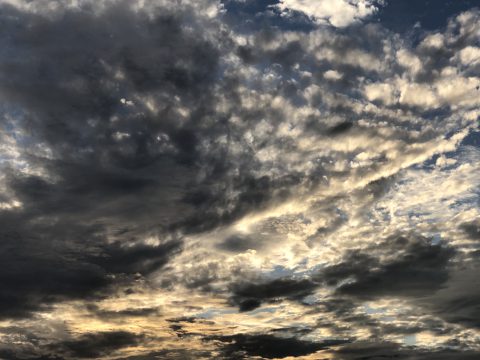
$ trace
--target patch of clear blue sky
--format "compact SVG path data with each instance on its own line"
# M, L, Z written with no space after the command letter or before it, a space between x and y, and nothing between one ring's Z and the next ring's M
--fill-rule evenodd
M382 6L374 17L374 20L380 22L388 29L401 33L409 31L415 24L419 23L421 28L425 30L431 31L445 26L449 18L474 7L480 7L480 0L385 0L385 6Z
M373 22L380 22L385 27L395 32L402 33L409 32L418 23L423 30L430 31L444 27L449 18L474 7L480 7L480 0L384 0L384 5L379 7L378 12L369 19ZM316 27L309 17L302 13L294 11L287 17L281 15L281 11L275 7L280 1L276 0L222 0L225 11L224 19L240 32L249 32L274 27L284 30L309 31Z
M238 309L227 309L215 308L211 308L201 313L194 314L194 316L198 318L209 319L217 317L218 315L231 314L238 313Z
M421 164L414 166L414 168L425 169L431 169L435 167L436 162L438 158L442 155L446 156L448 158L453 158L458 160L461 156L463 160L468 155L469 151L469 147L474 148L480 148L480 131L476 130L471 130L469 134L463 139L456 150L444 153L445 154L437 154L432 157ZM455 164L448 167L448 165L445 169L453 168L458 166L458 164ZM461 153L465 153L463 157ZM468 159L465 160L468 161Z
M480 148L480 131L471 131L462 141L461 146L472 146ZM480 97L480 92L479 95Z
M315 25L308 16L300 12L292 12L291 16L286 17L281 15L280 9L274 6L279 3L279 0L221 0L225 10L224 19L234 29L240 33L247 33L262 30L266 30L276 28L283 30L308 31L315 29Z
M240 312L236 309L229 309L215 308L211 308L207 310L206 311L195 314L194 315L195 317L205 319L211 319L221 315L234 314ZM259 313L275 313L278 309L275 307L263 307L254 310L245 314L250 315L255 315Z
M416 334L411 334L409 335L405 335L404 338L404 344L408 346L415 346L416 344Z
M364 304L364 308L365 312L366 313L370 315L375 314L385 314L387 311L387 309L383 307L377 308L372 307L368 304Z

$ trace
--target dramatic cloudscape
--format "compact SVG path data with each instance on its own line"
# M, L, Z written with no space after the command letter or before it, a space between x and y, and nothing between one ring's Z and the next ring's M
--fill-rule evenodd
M480 359L480 0L0 0L0 360L114 359L118 360L285 359L352 360L356 359L459 360Z

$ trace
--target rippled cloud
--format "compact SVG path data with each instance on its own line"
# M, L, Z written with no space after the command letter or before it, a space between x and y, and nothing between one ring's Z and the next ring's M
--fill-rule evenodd
M46 0L0 0L0 167L0 357L7 359L360 359L473 359L479 357L479 218L480 12L471 1L440 5L426 12L413 11L429 3L406 1L400 10L393 1L207 0L198 1ZM404 22L391 18L398 11Z

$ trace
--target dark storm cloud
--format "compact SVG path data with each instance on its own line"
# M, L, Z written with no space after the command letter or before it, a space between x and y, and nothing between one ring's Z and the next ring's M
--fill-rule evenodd
M239 306L239 311L250 311L260 306L264 302L273 302L285 299L300 300L313 292L318 285L315 283L307 279L299 279L282 278L269 281L239 283L232 286L232 290L233 294L232 301Z
M124 275L128 277L136 273L148 274L164 265L180 248L181 242L171 241L158 246L136 245L125 247L115 244L108 246L101 244L103 228L96 225L87 225L75 223L65 219L49 224L35 224L27 219L24 214L2 213L0 217L2 241L0 247L0 259L2 263L0 303L0 317L22 317L51 303L67 299L96 297L105 295L105 291L115 284L110 274ZM17 229L19 223L23 228Z
M466 233L470 238L476 240L480 240L480 221L474 221L470 222L464 223L460 225L460 229Z
M0 258L2 263L0 303L0 317L19 317L27 315L30 311L38 309L45 303L49 303L56 299L75 297L84 297L92 294L110 284L107 274L103 268L77 257L76 251L68 248L67 244L57 244L63 236L72 236L65 228L34 226L28 227L23 218L13 214L3 214L0 218L3 225L1 233ZM94 238L95 234L94 230L81 227L69 228L69 231L78 231L78 237L83 235ZM13 228L21 224L23 228L17 230ZM74 255L68 258L67 254Z
M212 336L208 340L217 340L226 344L223 348L224 356L229 359L247 359L256 356L269 359L278 358L295 357L308 355L329 347L347 342L344 340L327 340L320 342L316 342L301 340L294 338L284 338L266 334L239 334L228 336Z
M218 248L224 250L231 252L241 252L245 251L249 249L256 249L260 248L262 244L258 241L249 236L233 235L228 237L218 244L217 245Z
M63 210L61 206L77 210L92 210L103 204L104 212L115 211L114 216L123 211L130 215L139 208L145 211L147 197L161 197L162 206L173 208L172 197L181 197L181 188L194 160L199 128L194 128L207 110L211 99L210 92L216 72L218 52L212 44L198 35L188 33L181 24L189 14L163 12L152 17L143 11L135 12L124 2L117 2L98 15L88 11L67 10L61 17L52 19L3 6L2 34L11 34L2 38L2 43L9 53L0 63L0 75L3 79L0 91L10 104L21 109L25 115L18 123L28 129L24 144L46 143L53 152L54 160L31 158L47 168L50 176L60 179L54 184L47 184L38 179L12 180L14 192L30 205L29 200L43 211ZM120 101L125 98L131 100L142 95L151 95L161 102L162 109L155 116L140 104L130 107ZM177 106L186 106L193 113L183 126L179 120ZM168 188L174 195L168 197Z
M383 261L366 251L353 250L348 252L341 263L327 267L321 273L319 277L330 286L338 285L336 293L366 299L370 299L383 296L422 296L440 289L449 278L449 260L454 256L454 250L442 244L432 244L430 240L416 236L399 236L387 239L377 250L384 248L388 249L390 255L396 254L391 260Z
M449 323L462 325L463 327L478 329L480 328L480 290L479 292L480 281L478 278L478 274L480 267L476 259L474 264L467 263L463 269L457 269L452 273L450 281L445 284L444 288L433 295L426 297L420 301L420 304L431 311L431 312Z
M463 360L471 360L475 359L479 356L479 352L469 351L461 351L448 349L418 350L403 348L399 345L395 343L383 342L358 342L343 346L339 349L332 352L334 355L333 359L338 360L355 360L359 359L366 360L394 359L415 360Z
M181 250L181 242L177 241L170 241L157 246L153 246L140 244L127 247L123 247L118 243L113 245L105 246L103 256L96 259L107 271L114 273L123 273L130 274L137 273L146 275L160 268L168 262L169 258Z
M110 355L115 351L125 347L137 345L144 337L140 335L123 331L114 331L110 332L88 333L76 339L53 344L49 346L55 352L64 354L69 357L78 358L97 358L101 356Z
M0 352L0 358L6 360L17 360L18 358L15 351L7 349L1 349ZM64 360L63 358L55 356L49 357L51 356L42 356L38 357L31 358L31 359L36 360Z
M389 238L385 243L359 251L349 251L341 263L323 269L314 279L324 281L326 285L336 286L334 297L311 304L311 313L329 313L344 325L318 320L317 325L331 330L340 336L351 327L368 328L373 338L381 339L390 334L404 335L420 333L426 331L441 336L447 335L452 336L456 333L455 326L460 325L465 328L479 329L479 300L478 259L468 259L459 263L455 261L453 249L442 244L433 244L427 239L411 235ZM383 298L401 298L409 300L417 309L401 320L391 324L382 322L368 314L358 313L358 300L372 300ZM383 254L397 254L390 260L379 260L380 249Z
M300 301L305 297L313 293L322 283L328 286L336 286L335 293L339 296L344 296L362 299L374 299L380 297L421 297L441 289L449 279L450 269L449 262L455 254L454 250L441 243L433 244L429 239L414 235L399 236L389 237L378 245L366 250L349 250L339 264L328 266L309 279L282 278L273 280L256 281L235 283L231 287L232 294L231 301L238 306L240 311L250 311L259 307L265 302L272 302L281 301L286 299ZM350 323L360 320L348 318L354 307L354 302L340 298L330 302L316 303L324 307L324 311L333 311ZM367 317L362 325L377 326ZM389 260L380 260L380 254L390 254Z
M188 214L192 206L182 202L187 184L194 173L199 128L197 124L208 111L218 60L218 48L198 34L187 31L182 24L188 19L190 26L199 26L193 22L192 9L148 14L144 11L134 11L127 2L117 2L100 12L86 6L77 9L66 9L60 15L48 16L22 11L5 4L1 4L0 41L3 50L0 62L0 94L9 105L8 110L20 115L13 124L21 133L24 155L30 165L42 168L43 175L23 174L12 168L4 168L7 191L22 203L20 210L0 212L1 236L0 259L3 265L1 278L0 317L22 317L55 301L96 296L114 284L112 274L129 276L138 273L146 275L160 268L181 250L181 240L166 239L164 229ZM138 102L138 108L126 102L145 95L154 96L162 108L155 116ZM191 110L191 118L180 124L177 106L184 106ZM160 245L145 245L140 242L146 236L160 237ZM37 145L50 148L51 156L44 156L33 150Z
M367 327L380 338L389 333L404 334L428 331L441 335L451 333L454 329L448 324L459 324L467 328L479 328L480 324L477 320L480 314L478 305L480 298L478 290L478 263L477 259L471 259L460 264L453 262L455 250L441 243L434 244L428 239L413 235L391 237L381 244L366 250L348 252L341 263L324 268L315 278L330 286L336 286L335 293L338 298L314 304L320 311L334 313L337 319L363 327ZM381 324L371 317L355 315L356 300L373 300L381 297L402 298L410 299L416 305L427 311L433 316L417 321L415 326L398 324ZM372 254L386 254L396 254L389 260L383 260Z

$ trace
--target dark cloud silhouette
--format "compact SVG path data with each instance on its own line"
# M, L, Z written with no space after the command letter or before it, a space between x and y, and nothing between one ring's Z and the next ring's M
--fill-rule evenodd
M13 168L5 168L7 191L23 204L16 212L1 211L2 239L0 258L5 265L2 274L1 317L20 317L62 299L93 297L115 284L111 275L149 274L165 265L173 255L181 251L181 241L166 239L156 246L140 244L146 236L165 236L165 229L193 211L192 207L180 201L194 171L201 120L208 111L218 58L217 46L197 34L188 33L182 25L187 18L192 19L192 9L148 14L144 11L135 11L127 2L116 2L99 12L87 6L65 9L61 16L51 16L21 10L5 4L1 4L1 45L9 54L0 59L1 95L14 109L22 109L16 125L22 133L25 157L31 165L42 168L42 175L25 175ZM140 97L153 95L162 107L155 115L145 107ZM193 115L180 126L177 108L186 106ZM37 146L48 146L51 156L40 155L31 149Z
M69 259L61 256L62 252L68 252L68 247L64 244L56 247L58 238L48 238L52 236L62 236L61 229L55 235L50 232L58 229L51 228L46 231L42 227L29 229L25 227L17 231L8 228L13 225L5 224L2 231L2 239L0 257L3 264L3 270L1 276L2 291L0 297L0 316L5 317L19 317L27 315L31 311L40 308L46 303L50 303L55 299L90 296L111 283L104 268L75 257ZM21 224L23 219L16 217L4 216L3 221L13 221L13 224ZM82 231L89 235L93 234L82 227L69 230L79 230L79 236Z
M17 359L15 352L13 350L3 349L1 350L0 351L0 355L2 359L8 360L12 360ZM62 358L56 357L51 358L49 357L44 357L45 360L56 359L60 360ZM36 359L40 359L42 358L38 358Z
M50 345L50 349L63 353L67 356L75 358L97 358L101 356L108 355L119 349L130 346L135 346L144 336L122 331L113 331L109 332L90 333L83 335L77 339L61 342L56 344Z
M336 125L328 130L328 134L333 136L341 134L346 132L352 128L353 124L350 122L343 122L337 125Z
M75 298L84 298L103 296L108 289L116 285L110 274L130 276L138 272L146 275L150 272L161 268L175 252L179 250L181 243L172 241L159 246L135 245L128 247L117 245L106 246L98 243L101 239L101 227L72 224L64 220L54 224L34 224L25 220L23 216L10 214L2 217L2 243L0 247L0 258L3 264L3 270L0 276L2 289L0 297L1 308L0 317L24 317L30 313L54 302ZM14 228L21 223L25 224L22 230Z
M478 222L473 221L473 222L464 223L460 225L460 229L464 231L471 239L476 239L474 240L480 239L480 222L476 221Z
M334 352L334 359L343 360L363 359L367 360L394 359L417 360L450 359L466 359L464 360L475 359L479 354L478 352L468 351L458 351L450 349L436 349L431 351L423 350L414 350L402 347L395 343L383 342L358 342L343 346Z
M247 359L253 356L258 356L269 359L303 356L311 354L328 347L341 344L346 342L346 340L327 340L320 342L305 341L294 338L282 338L266 334L253 335L255 334L239 334L230 336L209 337L210 340L218 340L226 344L223 349L225 356L232 359Z
M245 312L254 310L262 305L262 301L255 298L246 298L248 299L241 300L237 300L235 301L240 303L238 305L240 313L241 312Z
M425 297L420 303L427 309L449 323L458 324L468 328L480 328L480 321L478 321L480 313L479 301L480 295L477 289L480 282L477 275L479 268L478 263L471 264L467 263L463 269L456 269L452 272L450 280L444 286L444 287L433 295Z
M421 296L440 289L449 278L449 260L454 256L454 250L442 244L432 244L430 240L421 237L413 236L408 237L399 236L387 239L379 248L386 247L395 257L388 261L382 261L377 257L370 255L369 251L359 251L355 250L348 252L341 263L325 268L321 273L320 277L329 285L339 285L336 291L337 293L366 299L384 296ZM347 279L347 283L341 283Z
M341 263L324 268L310 279L300 279L282 278L266 281L241 282L233 284L231 288L232 294L231 301L238 306L240 311L251 311L261 306L263 302L273 302L286 299L300 301L320 287L322 283L329 286L336 286L336 295L364 299L373 299L381 297L411 297L415 298L428 295L443 288L449 278L451 270L449 263L455 253L453 249L441 243L433 244L429 239L414 235L390 237L378 245L367 250L352 250L346 253ZM352 301L339 298L331 302L315 303L324 306L325 311L334 311L338 316L349 317L354 306ZM386 252L391 255L390 260L383 260L371 254ZM358 319L347 318L347 321L357 321ZM366 321L371 322L367 316Z
M274 280L255 282L247 282L235 284L232 287L233 296L232 301L240 306L239 307L240 311L250 311L260 306L262 302L266 302L285 299L299 300L312 293L317 286L317 284L307 279L297 279L282 278Z
M245 251L249 249L259 249L262 245L260 241L250 238L252 237L246 236L237 235L233 235L228 237L218 244L217 243L217 247L223 250L234 252L241 252Z
M106 246L103 253L105 255L96 259L107 271L114 273L124 273L128 274L139 273L145 275L160 268L167 263L170 257L181 250L181 241L171 241L157 246L142 245L144 244L123 247L118 244Z

